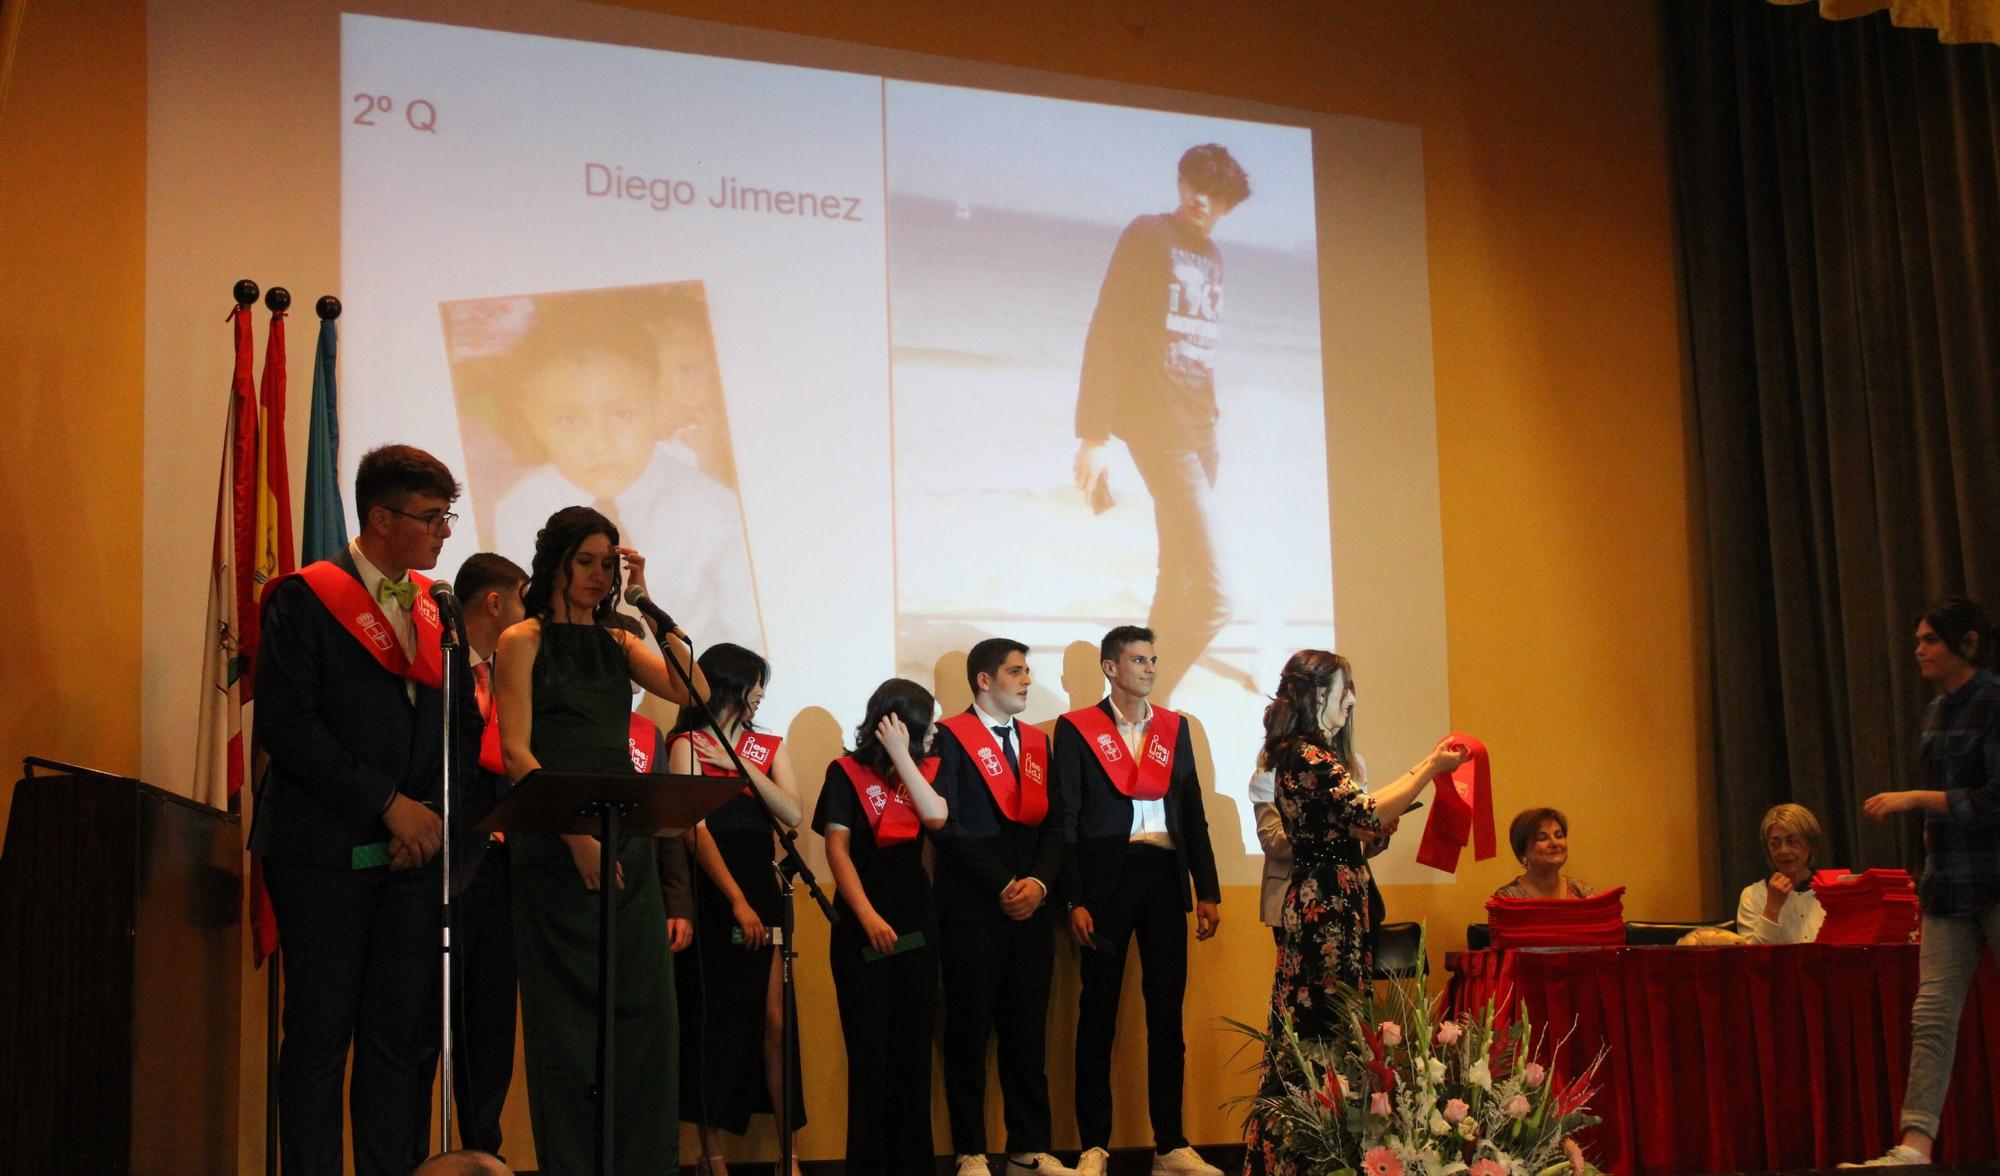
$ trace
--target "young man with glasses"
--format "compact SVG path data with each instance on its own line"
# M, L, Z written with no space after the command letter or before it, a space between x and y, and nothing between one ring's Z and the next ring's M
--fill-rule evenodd
M439 970L439 880L435 858L441 846L442 678L448 668L469 682L462 647L449 668L440 649L441 619L421 571L434 567L451 527L458 482L440 461L419 449L397 445L373 449L360 462L354 491L360 532L344 552L273 583L266 591L255 671L255 735L271 762L256 787L250 850L259 855L279 928L286 990L278 1081L282 1163L289 1176L339 1176L343 1168L342 1079L352 1044L351 1114L357 1176L403 1176L422 1147L432 1076L425 1064ZM460 694L458 763L472 769L482 724L469 688Z

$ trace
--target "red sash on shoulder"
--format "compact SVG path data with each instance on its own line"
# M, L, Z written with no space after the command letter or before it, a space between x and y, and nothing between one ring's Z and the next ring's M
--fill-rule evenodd
M1141 755L1135 761L1111 716L1098 706L1066 713L1063 717L1074 726L1094 752L1099 763L1115 788L1128 798L1151 801L1163 798L1171 785L1173 757L1182 721L1180 714L1161 707L1152 707Z
M739 738L736 748L737 755L748 765L769 774L775 753L782 741L782 737L774 734L746 731ZM697 756L695 762L701 774L711 776L726 776L735 774L730 770L706 763ZM691 739L691 732L680 732L674 736L673 743ZM755 795L752 786L746 783L742 790L744 795ZM712 732L700 732L705 736L712 738Z
M481 685L477 672L473 674L478 706L484 722L478 760L480 768L493 773L504 775L505 771L501 748L497 703L497 691L489 684ZM493 663L489 660L485 664L490 667Z
M331 561L318 561L297 572L333 617L390 673L433 689L442 684L441 623L436 606L429 596L430 579L414 571L408 574L418 590L411 610L415 629L416 662L412 663L376 602L356 578Z
M842 768L856 792L878 847L887 847L910 842L918 836L922 827L921 819L912 805L907 788L901 781L882 776L848 754L834 761ZM928 783L935 780L940 761L934 755L922 761L918 769Z
M942 720L941 724L953 733L981 771L990 792L1004 816L1017 824L1037 825L1044 819L1048 810L1047 776L1048 748L1046 734L1020 721L1015 724L1021 743L1019 756L1023 780L1017 777L998 741L976 713L968 711Z
M659 739L658 728L652 721L634 711L630 716L628 740L633 768L640 773L648 773L654 770L654 761Z

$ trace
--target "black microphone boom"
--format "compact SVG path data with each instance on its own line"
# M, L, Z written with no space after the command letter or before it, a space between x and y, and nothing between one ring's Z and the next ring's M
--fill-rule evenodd
M642 587L635 585L627 588L624 597L625 602L634 607L657 624L662 636L674 632L677 627L673 620L646 592Z

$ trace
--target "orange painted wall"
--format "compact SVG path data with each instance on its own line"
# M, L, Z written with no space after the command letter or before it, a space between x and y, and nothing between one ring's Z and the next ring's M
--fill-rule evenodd
M1681 357L1656 9L1640 3L1321 3L1015 2L791 4L782 0L635 0L633 6L744 25L1410 123L1423 131L1435 366L1453 722L1505 750L1497 785L1502 818L1528 803L1557 803L1572 816L1574 872L1600 885L1626 883L1632 917L1681 917L1718 912L1723 887L1707 872L1702 639L1690 549ZM179 507L140 501L145 29L141 3L32 1L0 130L0 408L8 456L0 465L0 556L12 573L16 614L0 647L0 756L46 753L133 771L138 757L139 608L129 588L77 605L84 584L131 584L141 510ZM1213 1018L1256 1010L1268 985L1269 938L1254 923L1254 890L1229 888L1222 941L1197 949L1189 1006L1189 1132L1200 1141L1233 1138L1232 1120L1213 1105L1244 1086ZM1436 951L1456 946L1485 893L1514 871L1506 860L1470 867L1456 885L1392 887L1391 917L1429 919ZM806 1154L831 1155L840 1135L836 1059L818 1068ZM831 1023L821 935L805 919L805 1017ZM253 1056L245 1059L244 1170L261 1154ZM1117 1143L1144 1142L1142 1107L1122 1099ZM1137 1074L1136 1055L1120 1065L1120 1087L1137 1095ZM1073 1010L1074 973L1064 974L1054 1000ZM1058 1108L1067 1104L1067 1065L1055 1062ZM1068 1029L1051 1036L1051 1060L1067 1056ZM509 1132L526 1135L519 1089ZM1058 1109L1059 1141L1072 1141L1068 1114Z

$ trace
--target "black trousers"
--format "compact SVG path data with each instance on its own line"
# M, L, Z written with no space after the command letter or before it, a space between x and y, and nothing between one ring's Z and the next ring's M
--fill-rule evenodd
M468 867L475 870L472 881L455 901L453 1065L455 1127L464 1147L499 1155L503 1149L500 1120L514 1069L518 996L518 984L511 905L511 871L504 843L489 842ZM432 1153L430 1101L422 1107L417 1154L420 1160ZM438 1012L434 1000L430 1013L428 1073L436 1068Z
M1182 1120L1184 1077L1183 1002L1187 978L1187 923L1182 901L1186 884L1173 851L1135 845L1129 848L1115 894L1102 910L1090 908L1097 934L1112 945L1112 950L1083 950L1080 963L1081 988L1075 1046L1075 1111L1083 1149L1109 1146L1113 1115L1111 1061L1128 945L1136 939L1140 955L1147 1036L1147 1084L1150 1118L1157 1152L1165 1152L1187 1145Z
M1127 447L1153 501L1158 542L1156 583L1147 625L1162 636L1166 652L1159 658L1152 697L1164 703L1232 616L1233 606L1221 552L1223 523L1215 493L1218 465L1218 451L1212 442L1200 450L1165 451Z
M870 962L860 954L867 945L850 919L835 928L829 952L847 1058L847 1096L845 1172L887 1176L934 1176L936 1165L931 1119L933 1030L938 981L938 951L931 945Z
M436 1035L430 1024L439 972L439 874L435 867L405 871L343 869L267 858L263 871L281 936L284 975L283 1034L278 1067L281 1157L284 1176L341 1176L343 1171L342 1080L351 1044L354 1058L349 1087L356 1176L408 1176L411 1155L421 1153L420 1117L431 1093L432 1071L424 1064Z
M944 1001L943 1065L946 1097L954 1154L985 1154L988 1150L984 1111L988 1041L998 1034L998 1062L1008 1153L1045 1151L1051 1146L1051 1120L1045 1064L1047 1010L1055 950L1047 906L1025 921L945 924L939 928Z

